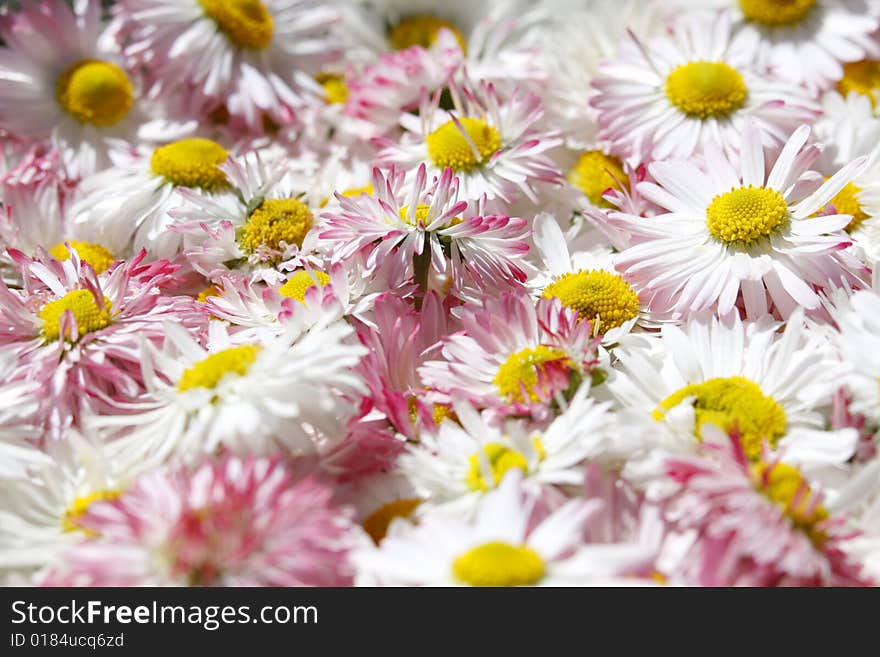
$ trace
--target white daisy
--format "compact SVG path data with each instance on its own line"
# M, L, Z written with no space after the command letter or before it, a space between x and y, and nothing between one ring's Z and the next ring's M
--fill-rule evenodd
M496 488L510 469L523 472L524 486L535 494L560 495L559 487L583 485L586 460L602 463L617 462L625 453L625 441L619 441L619 430L608 410L608 404L597 403L589 397L589 385L580 388L571 401L545 429L530 426L519 420L509 420L501 427L494 426L490 412L479 414L467 402L453 401L452 408L456 421L441 422L435 435L423 434L420 442L398 459L399 471L407 476L428 506L440 506L454 513L469 515L486 492Z
M142 139L173 138L191 126L176 126L159 119L151 123L135 76L121 62L112 33L104 28L101 19L102 6L100 0L87 0L74 3L72 8L61 0L50 0L45 2L25 2L18 12L4 18L0 31L5 48L0 48L0 130L21 139L47 140L59 151L66 174L75 179L110 166L110 153Z
M534 498L524 496L516 473L510 473L497 490L483 498L472 521L437 512L420 516L418 526L396 520L379 547L368 547L354 553L352 558L357 570L357 580L361 585L422 586L560 586L607 585L613 583L637 583L636 576L650 569L654 551L638 543L583 544L583 529L601 508L600 500L572 499L538 522L533 521Z
M614 264L630 279L650 290L652 311L670 310L685 314L713 308L720 315L730 312L740 299L749 318L762 318L771 306L784 317L800 306L813 310L821 304L816 290L834 284L862 285L867 273L864 266L844 249L852 242L842 229L853 219L850 215L836 214L818 217L813 216L862 171L866 163L863 158L853 160L820 186L821 176L807 170L821 152L817 145L806 146L811 130L804 125L791 136L767 175L759 128L747 124L743 136L740 172L718 151L707 152L705 171L686 161L653 162L649 169L657 183L640 183L639 192L669 212L649 219L612 211L607 215L610 223L631 233L632 245L617 256Z
M310 0L120 0L117 6L117 18L126 37L125 53L134 61L143 64L151 73L150 95L182 94L188 105L206 111L221 107L252 129L262 133L264 115L282 126L294 120L296 106L302 103L297 93L295 79L298 73L311 75L317 73L324 62L338 55L330 30L340 15L334 5Z
M167 323L167 338L162 352L149 345L144 345L143 366L147 395L129 404L127 415L104 415L93 419L94 427L108 431L108 451L114 459L154 466L173 457L190 461L223 447L234 452L271 454L280 447L297 452L313 452L320 443L340 439L347 413L341 395L361 390L361 381L350 371L364 351L361 346L343 342L353 331L343 322L314 324L307 332L292 321L285 336L264 335L259 343L234 344L219 322L213 322L207 350L182 328Z
M639 161L689 157L712 143L721 147L729 159L735 160L740 146L740 135L747 118L753 121L765 146L780 147L800 124L813 121L819 110L804 91L780 79L773 79L756 70L753 65L755 44L742 39L732 40L729 14L722 13L714 16L696 14L684 16L672 25L670 35L644 44L633 38L623 42L618 57L601 62L593 83L596 93L590 104L598 111L599 138L610 141L612 154Z
M700 439L702 425L708 423L739 434L746 455L753 460L760 458L766 446L787 462L812 467L840 467L853 455L858 437L854 430L826 431L823 412L838 387L842 369L822 336L806 331L800 311L791 317L780 335L778 324L766 317L757 322L742 322L734 313L724 318L704 317L692 319L682 326L664 325L658 337L630 336L615 352L617 362L605 386L622 407L636 412L667 434L666 449L693 450Z

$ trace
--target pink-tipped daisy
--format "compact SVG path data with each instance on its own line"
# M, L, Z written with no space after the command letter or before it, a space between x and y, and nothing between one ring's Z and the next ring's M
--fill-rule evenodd
M681 561L674 578L691 585L716 586L827 586L872 585L860 572L861 567L845 550L854 533L846 527L844 518L830 514L824 505L823 494L812 486L797 468L775 459L754 462L747 458L737 437L721 435L703 447L700 456L670 457L666 462L666 475L678 486L665 501L665 516L678 531L694 533L693 543Z
M349 511L332 506L332 490L311 478L297 479L279 458L225 458L186 468L143 474L125 494L91 504L77 522L92 535L64 550L59 566L41 579L44 586L134 586L138 585L217 586L342 586L352 581L346 553L353 544Z
M460 319L463 330L448 336L442 343L442 360L429 361L418 370L423 380L431 388L454 397L461 397L480 407L495 407L540 412L558 396L574 390L584 381L587 386L597 362L596 344L589 321L580 321L576 313L564 307L558 299L541 299L535 304L526 294L503 293L499 298L486 298L482 307L464 306Z
M616 256L616 265L625 277L648 289L653 309L687 314L710 309L724 316L740 303L748 317L758 319L772 309L786 318L799 306L814 310L821 304L817 289L839 284L863 285L868 271L846 248L852 243L843 229L852 219L851 215L837 214L815 217L865 166L865 159L853 160L824 183L819 175L808 170L821 151L816 145L806 145L811 130L804 125L792 135L767 174L759 129L754 125L745 126L739 171L722 153L714 150L707 153L705 171L686 161L654 162L649 168L657 183L641 183L639 191L668 212L648 219L616 212L609 213L609 222L631 233L632 245Z
M521 193L531 200L536 200L534 186L538 183L560 183L561 173L545 153L562 142L552 133L538 131L537 124L543 113L540 100L536 95L517 89L508 95L500 95L493 84L482 82L478 85L452 83L449 88L455 109L445 110L439 108L441 93L437 92L423 100L418 115L404 113L399 119L406 132L397 144L388 140L378 140L385 146L376 159L382 165L395 165L404 170L410 170L423 163L427 164L429 173L439 177L449 167L460 182L461 198L474 202L482 197L512 201Z

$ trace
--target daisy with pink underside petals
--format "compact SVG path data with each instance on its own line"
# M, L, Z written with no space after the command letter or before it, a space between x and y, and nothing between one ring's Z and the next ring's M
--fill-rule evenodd
M377 168L373 173L373 193L347 197L336 194L340 209L323 214L325 229L318 234L320 238L333 244L332 257L334 261L345 260L357 254L365 256L367 268L372 268L392 257L397 263L396 269L408 278L413 276L423 289L460 283L465 276L478 277L485 280L522 281L526 278L520 262L528 250L528 228L525 219L500 216L478 216L481 204L472 205L459 198L459 179L454 176L452 169L445 168L438 178L429 184L426 165L421 164L412 179L404 173L392 169L387 175Z
M663 501L665 516L675 530L694 533L694 540L670 579L687 585L722 586L868 586L875 584L861 574L861 565L847 554L847 544L857 534L846 527L845 517L831 514L825 506L822 493L811 485L797 468L772 458L755 462L747 458L736 435L728 436L717 429L698 455L669 457L665 466L666 474L677 486Z
M164 261L142 264L144 253L128 262L117 262L100 275L79 257L77 249L70 245L67 260L59 261L42 252L41 259L31 259L19 253L12 254L22 269L25 287L19 290L0 284L0 345L20 358L14 378L26 377L40 383L40 422L59 436L68 425L81 423L84 414L113 406L124 398L139 394L144 387L140 373L141 341L160 341L163 335L163 322L171 321L195 331L203 324L202 314L190 298L162 294L176 286L175 267Z
M124 53L133 61L145 66L150 73L150 95L156 97L183 92L190 110L194 107L206 112L222 107L237 121L253 131L262 132L264 116L281 125L290 124L295 118L295 108L303 102L297 91L296 75L314 75L325 62L335 60L339 52L330 31L339 18L339 11L333 6L311 0L220 1L216 0L121 0L117 6L117 17L125 44Z
M740 135L747 119L754 121L764 146L780 147L801 123L809 123L819 114L819 108L803 90L757 71L752 64L755 46L745 41L732 41L729 14L721 13L716 16L689 15L673 24L671 35L642 44L633 36L622 44L618 57L601 63L593 84L596 93L590 104L598 111L599 139L610 142L612 155L637 161L689 157L712 143L722 148L729 159L735 159L740 146Z
M401 115L400 122L406 131L397 144L384 138L376 142L384 148L376 158L380 165L394 165L404 170L414 169L419 164L426 163L430 174L440 176L445 169L451 168L460 181L461 197L474 202L485 196L491 201L497 198L510 203L521 193L536 203L535 183L561 183L561 172L544 153L562 143L554 133L540 132L535 126L544 113L537 95L517 89L502 98L491 83L481 82L477 87L465 82L448 86L455 108L449 111L440 109L440 90L423 100L418 115L407 113Z
M704 171L687 161L654 162L649 168L657 183L642 183L639 189L647 198L669 211L649 219L612 211L608 215L609 223L632 233L632 245L617 256L616 265L626 278L649 290L652 309L687 314L709 309L723 316L741 302L747 316L758 320L771 309L787 318L799 305L811 310L821 306L817 290L834 283L863 287L869 271L846 249L852 242L843 230L853 217L841 214L814 216L865 167L864 157L852 161L826 181L808 169L821 152L817 145L806 145L811 130L805 125L793 133L767 175L758 127L752 124L744 130L740 173L717 149L708 151Z
M347 555L354 543L349 510L333 506L331 489L312 478L297 478L279 458L228 457L191 467L145 474L122 496L92 503L77 522L92 535L65 550L60 560L61 565L41 579L44 586L160 586L342 586L351 583L352 572Z
M651 547L635 542L589 544L584 541L584 530L602 509L602 500L571 499L547 516L535 511L537 499L523 490L518 473L510 472L498 488L482 499L473 518L467 519L437 511L418 515L418 525L396 518L379 546L366 546L353 553L352 558L357 570L357 583L370 586L475 586L486 587L600 585L640 584L650 580L641 579L651 571L654 555Z
M495 407L523 413L533 412L541 416L556 396L574 392L585 379L587 385L597 363L597 340L593 338L591 322L580 320L575 312L562 306L558 299L541 299L536 304L525 294L504 293L498 298L487 298L483 307L464 306L460 319L463 330L451 335L443 341L442 352L443 360L430 361L421 367L419 372L425 384L452 397L461 397L480 407Z
M880 56L880 43L876 38L876 31L880 25L873 0L707 0L686 0L687 11L696 7L729 8L732 12L738 37L758 41L755 57L758 64L770 70L778 77L806 87L815 93L828 89L843 76L843 63Z

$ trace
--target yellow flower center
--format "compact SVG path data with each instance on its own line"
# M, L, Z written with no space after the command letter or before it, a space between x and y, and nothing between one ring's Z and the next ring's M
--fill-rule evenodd
M723 62L696 61L681 65L674 69L667 78L665 92L670 102L689 117L702 119L715 118L724 119L743 106L749 93L740 72Z
M366 532L373 540L375 544L379 545L386 535L391 522L396 518L409 518L423 500L416 498L406 498L396 500L383 505L370 514L363 523L363 527Z
M92 266L95 272L100 274L105 271L117 259L107 249L100 245L92 243L79 241L69 240L68 243L72 249L76 250L80 260L85 262ZM50 249L50 254L59 261L67 261L71 256L70 252L64 242L60 242Z
M777 27L796 24L805 18L816 4L816 0L739 0L740 8L746 19L770 27Z
M622 184L626 188L629 184L629 180L618 159L608 155L599 150L584 151L568 176L569 181L576 187L581 190L594 206L606 208L615 208L612 204L605 200L602 196L609 188L620 189Z
M708 231L715 239L728 245L748 247L768 237L785 225L789 218L788 204L780 193L773 189L751 186L738 188L716 196L706 210Z
M112 63L99 60L86 59L76 63L63 72L57 79L55 91L56 99L60 106L78 122L102 127L111 126L117 123L127 116L132 106L134 89L131 81L125 71Z
M876 108L878 95L880 91L880 60L864 60L843 64L844 73L843 78L838 82L837 90L845 97L853 91L868 97L872 104Z
M465 552L454 560L452 567L454 577L461 582L472 586L495 587L529 586L537 583L546 575L546 568L543 558L534 550L526 546L517 546L502 542L488 542Z
M498 486L507 472L512 469L518 469L524 473L528 472L529 466L526 456L520 452L502 444L493 442L487 444L482 448L492 473L492 481L488 482L484 479L480 463L481 457L479 451L468 457L469 467L466 477L466 483L471 490L478 491L485 491ZM539 438L534 438L532 442L538 455L539 460L543 460L546 454L542 443Z
M274 19L264 3L257 0L198 0L205 15L214 21L221 32L235 45L240 48L257 50L267 47L272 39L274 28Z
M264 247L277 251L283 249L282 244L301 246L306 235L313 226L313 214L306 204L296 199L270 199L262 202L251 214L241 230L238 241L246 252L253 253Z
M772 448L787 431L787 418L783 407L771 397L765 395L757 384L741 376L713 378L701 383L688 385L663 400L653 412L654 420L661 421L669 410L677 406L691 396L695 413L695 433L699 437L702 424L711 423L728 432L738 431L745 454L754 461L761 456L762 443L766 440Z
M344 77L340 75L328 73L321 73L315 79L323 87L325 94L326 102L330 104L338 104L345 103L348 97L348 89Z
M816 503L814 495L802 475L796 468L784 463L767 464L759 461L752 466L752 473L757 489L780 507L795 527L806 533L814 542L821 543L826 536L819 526L828 518L828 511L820 504Z
M851 222L844 228L849 232L856 230L869 216L863 209L858 199L863 189L852 183L848 183L831 201L839 214L846 214L852 216Z
M121 494L119 491L108 490L104 491L99 491L75 498L71 505L66 509L61 522L63 531L67 532L80 531L91 537L98 535L93 530L85 528L80 525L81 518L85 515L92 504L96 502L117 499Z
M548 365L570 368L570 362L563 350L542 345L532 348L527 348L513 354L501 365L493 380L501 396L512 401L524 402L523 393L532 401L537 402L552 392L547 380Z
M305 301L305 295L308 290L316 285L322 287L326 286L331 280L329 275L319 270L301 270L293 274L284 284L280 286L278 291L282 296L295 299L303 304Z
M212 140L203 138L189 138L177 141L155 149L151 159L151 170L155 175L160 176L173 185L192 188L199 188L209 192L218 191L229 186L226 174L217 166L226 160L228 153L224 148Z
M639 315L639 298L632 288L621 276L602 270L581 270L576 273L566 273L544 289L542 296L546 298L558 297L563 305L578 312L580 318L595 321L601 333L616 328Z
M426 136L426 142L428 153L435 166L441 169L449 168L457 172L471 172L494 154L502 146L499 131L481 119L467 117L463 117L458 120L467 134L467 138L453 121L448 121Z
M205 303L209 297L220 296L221 291L215 284L211 284L206 287L198 293L196 300L201 303Z
M213 353L184 371L178 383L178 390L184 392L194 388L205 388L212 389L216 387L225 376L232 374L244 376L256 359L262 347L255 345L243 345L229 348Z
M111 320L111 302L107 297L103 297L103 307L100 307L91 291L79 289L70 292L60 298L45 304L37 315L42 321L42 333L47 342L55 341L60 338L62 316L67 312L71 312L76 324L78 336L82 338L84 334L102 329L109 325ZM71 339L69 327L65 332L64 339Z
M388 38L393 49L402 50L414 46L420 46L427 49L436 42L441 29L448 29L453 33L462 51L466 53L466 41L462 33L450 22L431 15L415 15L403 19L396 25L390 28Z

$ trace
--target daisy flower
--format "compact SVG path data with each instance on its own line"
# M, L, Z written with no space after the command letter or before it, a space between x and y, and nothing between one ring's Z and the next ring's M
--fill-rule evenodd
M65 549L58 566L40 580L44 586L341 586L351 582L346 553L351 545L349 512L331 505L331 490L310 477L298 479L278 458L228 457L187 468L155 471L141 476L124 494L89 505L77 522L92 535Z
M227 160L228 151L215 141L204 138L186 138L157 147L149 155L144 151L119 156L114 167L88 177L79 184L76 198L69 210L74 223L84 225L104 243L112 243L135 252L143 248L154 258L173 259L181 252L183 233L169 229L175 223L169 213L172 209L186 207L194 196L185 197L178 192L183 189L194 190L194 194L207 195L222 203L217 197L229 196L228 203L233 203L234 191L225 172L218 167Z
M346 323L324 321L308 328L292 321L283 335L263 334L260 340L243 344L234 342L220 323L212 321L207 349L199 344L193 336L175 324L164 325L166 339L162 350L145 343L141 359L147 393L132 402L123 414L94 417L92 426L106 431L112 457L156 466L172 458L189 462L205 454L213 454L221 447L234 452L267 454L282 448L298 452L314 452L319 443L339 439L346 413L341 394L360 392L363 384L350 370L365 351L358 345L344 343L352 331Z
M754 123L765 146L780 147L800 124L812 121L818 115L818 107L797 87L763 75L752 66L755 45L744 40L732 40L729 14L721 13L711 17L698 14L684 16L673 24L670 35L642 44L633 37L623 43L618 57L603 61L592 83L596 93L590 104L598 111L599 139L610 142L612 155L636 160L685 159L712 143L721 147L729 159L735 159L740 145L740 135L748 118Z
M877 103L880 98L880 60L874 59L866 59L848 63L843 65L843 76L838 82L836 88L840 95L846 98L854 92L859 95L865 96L869 100L873 113L877 115Z
M589 252L580 252L570 255L565 237L556 219L544 212L534 219L534 240L545 269L529 282L541 297L547 299L558 298L563 306L577 312L579 318L592 322L593 330L602 336L603 344L614 345L641 320L648 316L647 303L640 298L638 292L615 270L610 249L596 248Z
M539 412L559 394L575 390L583 380L590 378L597 362L596 347L590 322L580 321L576 313L562 306L558 299L539 300L537 305L525 294L504 293L498 298L486 298L483 307L464 306L460 319L463 329L444 339L442 349L443 360L433 360L420 367L419 372L425 384L452 397L462 397L481 407L495 407Z
M875 332L880 326L880 297L875 290L864 290L857 292L831 311L833 320L840 330L830 332L831 339L842 357L847 369L847 373L843 383L852 397L850 411L867 418L872 429L880 426L880 393L877 382L880 377L880 354L874 348L880 340Z
M550 515L536 522L533 518L534 497L524 495L517 474L507 475L498 490L486 495L481 501L474 518L470 521L440 512L421 514L417 526L397 520L379 546L360 549L351 555L357 571L357 582L368 585L399 586L477 586L481 587L603 585L623 582L625 577L633 577L650 568L653 555L642 546L632 543L590 545L583 542L584 527L602 506L599 500L571 499Z
M56 563L60 551L66 546L91 532L79 522L94 502L116 498L135 477L134 471L123 469L122 464L107 458L100 445L89 441L75 431L70 431L65 441L48 441L43 460L30 463L25 477L0 483L0 572L7 577L19 574L29 583L42 571Z
M451 84L449 88L454 107L451 111L439 108L440 92L424 99L418 115L406 113L401 115L400 122L406 131L398 144L384 138L376 141L385 147L377 157L377 163L384 165L394 165L404 170L410 170L422 163L428 164L428 173L438 177L449 167L460 182L461 198L475 202L485 195L490 200L497 198L510 203L520 192L537 203L534 187L537 182L560 183L560 172L545 153L562 142L553 134L536 130L536 125L543 113L540 100L536 95L517 89L505 97L500 96L492 83L481 82L475 88L469 83Z
M31 259L18 252L15 257L23 272L24 289L11 289L0 283L0 345L20 358L14 378L27 378L39 383L40 408L38 420L57 435L72 423L79 424L84 415L117 403L121 398L136 395L142 390L140 342L162 340L164 321L173 321L192 330L201 325L200 314L189 298L164 296L163 292L175 287L175 267L164 261L143 265L144 253L127 262L118 262L99 275L81 259L77 247L69 243L68 259L60 262L44 253L42 259Z
M452 401L455 421L442 422L433 434L424 431L418 444L409 446L408 452L398 459L398 470L408 478L427 505L443 507L451 513L467 515L472 512L486 492L497 488L507 472L513 469L522 472L524 487L536 495L559 499L567 486L583 486L586 461L609 464L624 459L625 441L619 441L619 429L609 411L609 404L596 402L588 397L590 387L582 386L557 417L544 428L529 426L521 420L509 420L495 427L491 413L478 414L467 402Z
M334 6L310 0L119 0L116 16L126 43L124 52L133 61L145 66L150 73L150 96L159 96L183 92L191 105L207 113L219 107L252 130L262 133L264 116L281 125L292 123L296 108L302 101L297 92L296 76L317 74L325 61L336 59L338 52L330 30L340 17Z
M829 173L860 157L866 157L868 161L866 169L845 185L829 203L828 211L850 215L852 219L846 228L858 248L873 262L880 259L880 185L880 118L875 117L869 99L853 92L845 98L831 91L823 98L824 116L815 124L818 140L827 145L820 162L822 173Z
M126 143L134 144L145 138L175 134L182 126L175 127L160 120L150 123L139 90L138 81L120 60L112 34L105 30L101 21L102 6L100 0L85 0L70 4L61 0L25 1L18 12L7 12L0 22L0 37L7 47L0 49L0 130L21 139L48 141L59 152L67 175L75 179L110 165L110 154Z
M614 352L618 360L606 383L607 390L624 408L631 409L678 438L675 449L694 450L707 422L728 431L738 431L742 451L752 460L759 459L765 449L778 452L785 460L804 466L841 466L852 456L858 438L854 430L826 431L822 405L829 405L843 372L821 335L805 331L803 317L800 311L791 317L780 334L778 324L766 317L757 322L742 322L735 313L724 318L710 317L693 318L681 326L663 325L657 338L640 335L638 340L621 346Z
M0 390L0 481L10 478L20 478L26 475L28 467L45 464L49 460L45 453L40 450L30 441L40 436L40 432L33 424L38 409L37 398L37 385L32 381L13 378L17 365L17 359L12 353L0 352Z
M694 543L684 556L676 574L685 584L708 586L818 586L873 585L860 572L861 566L845 552L853 533L845 527L845 519L831 514L823 504L823 496L796 467L775 459L751 461L736 438L721 436L717 441L705 444L699 455L670 457L666 463L666 473L678 488L665 502L665 516L678 531L695 532Z
M315 260L308 255L317 247L314 212L304 197L309 187L308 170L282 157L251 151L239 157L231 157L219 166L235 193L229 194L205 194L189 188L180 189L179 193L185 203L181 208L168 211L174 220L172 230L186 234L183 253L194 269L213 281L232 270L248 274L252 280L276 284L285 280L286 274L278 270L293 270L304 261Z
M789 0L782 2L775 0L700 0L699 4L711 7L730 7L739 37L759 43L755 55L759 64L769 69L778 77L806 87L814 92L826 90L843 76L842 64L880 55L880 47L874 34L880 25L875 11L871 11L866 0ZM692 9L695 3L688 1L687 8Z
M632 234L632 245L617 256L615 264L626 278L649 290L652 308L686 314L710 309L725 315L741 300L748 317L758 319L772 307L785 318L799 306L814 310L821 304L816 289L845 282L855 287L863 285L866 267L845 250L852 242L842 229L853 219L850 215L837 214L815 217L865 166L865 159L853 160L820 186L818 174L806 171L821 152L816 145L806 146L811 130L803 125L792 135L766 175L764 154L758 128L752 124L744 130L740 172L717 150L708 151L705 171L686 161L653 162L648 169L657 183L644 182L638 186L643 195L669 212L648 219L615 212L608 213L609 221Z
M358 253L363 254L368 268L392 258L405 280L413 276L424 290L430 277L456 285L468 274L489 280L521 281L526 278L519 262L528 250L526 220L501 215L475 216L474 209L466 200L459 200L459 180L448 167L429 186L426 166L422 163L412 178L393 170L386 175L378 169L373 171L372 193L348 197L337 196L340 210L323 213L324 228L319 234L321 239L332 243L332 260L345 260Z

